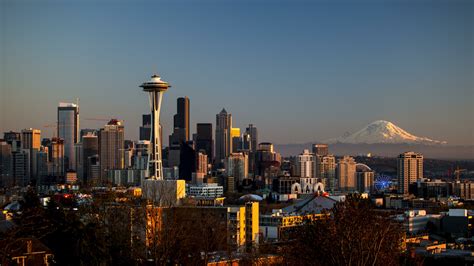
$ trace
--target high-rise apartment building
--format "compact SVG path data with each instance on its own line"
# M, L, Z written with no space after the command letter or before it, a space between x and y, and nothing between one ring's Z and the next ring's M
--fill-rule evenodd
M415 183L419 179L423 178L423 155L419 153L411 152L406 152L399 155L397 159L397 168L398 186L398 190L399 194L403 194L405 195L409 194L409 185Z
M198 123L197 125L196 142L196 151L204 151L207 156L208 160L208 162L212 162L213 158L213 141L212 124L210 123Z
M344 157L338 160L337 167L337 174L338 186L341 191L355 191L357 188L356 163L353 157L348 156L344 156Z
M78 104L70 103L66 103L60 102L58 108L57 133L58 137L64 140L65 166L67 170L76 170L76 165L75 150L74 146L79 140L79 108Z
M122 121L111 119L99 132L99 151L100 171L100 175L102 179L102 182L104 182L108 175L108 170L123 169L124 165L124 127Z
M324 156L316 156L316 176L314 177L321 178L327 190L331 191L335 190L337 185L336 182L336 160L334 156L332 155L328 155Z
M369 192L373 191L374 187L375 172L370 168L367 165L358 163L359 164L356 164L357 187L357 191L361 193L365 192Z
M296 166L297 176L302 177L313 177L314 175L315 169L315 158L314 154L309 152L309 150L305 149L302 154L298 155L296 160Z
M228 157L232 150L232 143L230 135L231 135L232 122L232 118L231 114L228 114L226 110L222 109L220 113L216 115L216 147L215 152L216 164L222 163Z

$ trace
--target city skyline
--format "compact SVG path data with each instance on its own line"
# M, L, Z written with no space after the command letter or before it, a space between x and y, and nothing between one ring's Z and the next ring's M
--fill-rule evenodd
M191 132L196 132L196 123L214 123L214 116L224 107L234 118L234 126L243 130L250 122L258 127L260 140L278 143L300 143L325 140L336 137L379 119L389 120L416 135L445 140L450 144L474 144L473 91L473 66L472 13L473 3L466 1L417 1L409 4L404 1L390 1L389 7L369 1L358 4L349 0L330 5L327 1L290 3L282 0L271 6L247 2L229 3L206 2L191 6L175 3L142 1L137 5L125 0L111 5L72 1L66 4L49 1L41 3L26 1L3 1L0 7L4 23L0 26L2 41L0 77L1 81L0 128L2 132L27 128L42 129L42 137L53 137L53 129L43 127L56 122L56 107L60 101L74 102L76 97L81 99L81 128L101 128L106 121L87 120L97 118L118 118L124 120L126 139L137 139L142 115L146 113L145 96L137 92L136 84L155 73L165 76L174 86L163 105L163 136L171 134L176 98L187 96L191 99ZM166 23L160 24L151 11L166 18ZM281 129L284 122L286 128L296 128L290 133ZM199 11L206 11L206 17L201 16Z

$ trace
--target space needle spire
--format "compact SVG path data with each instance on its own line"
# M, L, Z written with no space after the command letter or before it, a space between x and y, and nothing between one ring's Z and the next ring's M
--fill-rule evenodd
M149 93L149 100L151 112L151 132L150 137L151 151L148 156L148 167L149 179L158 180L163 180L162 157L162 148L160 132L160 114L162 98L164 92L167 91L170 86L168 82L162 81L159 75L153 75L149 81L145 82L140 86L144 91Z

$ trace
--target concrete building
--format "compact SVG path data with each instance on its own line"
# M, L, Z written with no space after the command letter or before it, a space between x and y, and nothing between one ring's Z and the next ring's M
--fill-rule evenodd
M309 152L309 150L305 149L302 154L298 155L297 157L296 166L297 176L302 177L315 177L315 158L314 154Z
M227 113L227 112L224 108L220 113L216 115L216 130L215 134L216 140L215 147L216 145L215 152L216 164L222 164L232 151L231 131L232 125L232 115Z
M99 134L98 143L99 141L99 153L100 169L102 181L106 181L108 176L108 170L124 169L124 127L122 121L111 119L104 127L100 129Z
M320 214L300 214L288 213L284 212L280 209L274 209L271 214L266 214L260 215L260 232L264 240L272 242L275 241L281 241L288 240L292 238L296 228L303 225L307 221L313 221L318 219L322 219L326 217L326 215Z
M57 134L58 137L64 140L65 167L68 170L76 170L75 162L76 162L74 146L79 140L79 108L78 104L61 102L58 107Z
M409 188L410 184L416 183L417 179L423 178L423 155L413 152L406 152L399 155L397 159L397 166L398 188L398 193L400 194L409 195Z
M374 186L375 172L369 167L367 165L358 163L357 165L356 163L356 190L361 193L369 192L373 191Z
M217 198L222 196L224 192L224 187L219 185L215 183L203 183L205 184L197 185L188 185L186 188L186 195L189 196L199 197L212 198Z
M353 157L348 156L344 156L343 158L338 160L337 169L337 177L339 190L347 192L355 191L357 189L356 170L356 163Z
M459 181L452 184L452 190L453 194L459 197L464 200L474 200L474 182L465 181L463 182L459 182Z

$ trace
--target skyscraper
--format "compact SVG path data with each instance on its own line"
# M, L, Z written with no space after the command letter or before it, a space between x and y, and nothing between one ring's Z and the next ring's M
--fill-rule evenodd
M337 177L339 189L342 191L354 191L357 189L356 168L356 163L353 157L348 156L344 156L343 158L338 160L337 169Z
M231 176L235 178L234 179L238 184L242 184L243 180L248 178L248 156L244 153L231 153L227 159L226 164L226 168L227 176Z
M123 169L124 165L124 127L121 121L115 119L111 119L99 132L99 150L100 172L101 181L103 182L107 179L108 175L108 170Z
M63 139L54 137L55 138L52 138L48 148L49 152L49 160L51 167L50 166L51 171L50 174L53 178L55 183L56 182L63 182L65 177L64 146L64 141Z
M216 154L215 159L216 157L216 164L222 163L229 155L232 150L232 144L230 136L231 132L232 124L232 118L231 114L228 114L226 110L222 109L220 113L216 115Z
M151 115L149 114L144 114L142 117L142 126L139 127L139 140L144 140L148 141L150 140L151 126Z
M90 158L98 155L99 146L98 143L98 136L92 133L90 133L82 137L82 145L83 153L82 151L83 159L83 183L86 184L90 183L92 177L90 175L91 171Z
M255 152L257 150L258 146L258 135L257 128L252 125L254 124L249 124L249 126L247 127L243 137L243 149L248 150Z
M232 149L232 153L234 153L239 152L242 148L242 140L240 132L240 128L231 128L231 135Z
M21 145L22 149L35 149L39 150L41 145L41 131L42 130L29 128L30 129L25 129L21 131Z
M208 160L208 162L212 162L213 158L213 143L212 128L212 124L210 123L199 123L197 124L196 145L196 151L204 151L207 156Z
M63 102L59 103L58 112L57 136L64 140L65 166L67 170L76 170L75 162L76 163L74 144L79 141L79 105L72 103L66 103Z
M409 185L416 182L419 179L423 178L423 155L419 153L411 152L406 152L399 155L397 159L397 165L398 187L398 193L406 195L409 193Z
M28 150L29 170L28 172L30 180L35 180L37 175L37 153L39 152L41 145L41 132L39 129L35 129L29 128L30 129L25 129L21 131L21 146L23 150Z
M177 112L174 116L174 125L173 132L169 138L169 146L175 145L179 145L189 140L190 138L189 114L190 106L188 97L181 97L177 99Z

